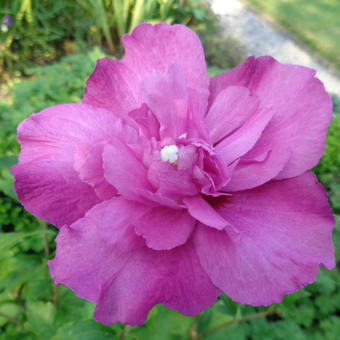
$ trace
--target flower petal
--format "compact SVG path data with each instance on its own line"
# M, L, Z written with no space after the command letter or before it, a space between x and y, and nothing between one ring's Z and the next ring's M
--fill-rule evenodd
M283 143L278 145L273 145L271 149L266 151L263 159L259 158L258 160L254 158L248 161L245 157L239 161L233 170L230 182L223 188L228 192L239 191L259 186L269 181L274 177L281 172L290 157L291 151Z
M125 141L136 143L138 136L137 131L111 112L82 104L64 104L51 107L31 116L20 124L18 128L18 138L21 145L21 150L19 158L19 166L12 172L16 177L16 189L19 197L27 209L37 216L59 226L65 223L72 223L97 202L96 194L100 199L112 197L115 191L105 180L101 181L103 173L100 148L94 149L94 145L103 145L114 136L119 136ZM80 180L86 182L82 184Z
M331 269L335 264L334 253L331 234L334 223L325 192L312 173L307 173L301 176L282 181L273 181L255 189L236 193L226 202L215 208L236 228L237 234L231 229L219 231L201 226L195 234L195 245L201 264L212 280L214 284L236 301L240 303L255 305L266 305L281 301L283 295L296 291L315 280L319 264Z
M220 291L214 287L207 275L203 271L191 242L188 242L184 245L168 251L157 251L147 248L139 249L130 255L127 262L119 273L113 277L111 281L106 284L102 291L100 299L95 312L95 319L105 324L120 322L132 325L139 325L145 322L149 311L156 303L161 303L172 309L176 309L183 314L189 316L197 314L215 302Z
M332 107L331 100L320 81L314 77L315 71L301 66L281 64L271 57L262 57L258 58L250 57L246 62L232 70L224 73L212 79L211 84L210 106L222 91L231 86L244 86L248 88L251 94L255 94L259 97L261 108L270 108L273 112L273 117L263 132L260 138L249 155L244 155L247 159L247 169L251 172L258 172L256 162L250 167L251 156L258 155L265 147L267 153L276 145L282 144L280 150L285 146L291 154L278 175L277 169L273 169L272 178L289 178L301 174L315 166L321 157L324 147L326 131L331 118L331 111ZM248 188L258 186L263 180L253 182ZM243 167L242 160L237 166ZM280 153L275 156L280 158ZM270 163L266 166L270 169ZM279 159L274 162L279 163ZM261 167L266 165L261 163ZM268 176L268 170L265 175Z
M233 133L228 136L224 139L216 146L216 150L217 156L224 165L229 165L236 160L247 153L254 146L261 136L263 131L272 117L274 112L269 109L260 109L238 129Z
M148 178L150 182L153 186L157 188L157 192L161 194L175 199L180 198L184 195L194 195L199 192L199 188L192 180L192 169L188 168L175 168L171 163L162 161L162 160L155 158L151 163L148 169Z
M190 216L186 210L176 210L165 207L158 207L150 209L135 222L135 229L137 234L142 236L145 238L147 246L156 250L168 250L183 244L187 241L193 230L196 223L196 220Z
M83 99L83 103L100 108L104 108L113 112L118 115L125 116L131 111L141 106L140 85L140 81L134 71L127 65L120 60L115 60L108 58L98 59L95 69L87 81Z
M186 197L182 200L187 207L190 214L199 221L204 224L220 230L224 229L229 223L204 199L200 196L193 196L189 197Z
M90 149L87 156L84 160L83 163L79 169L79 178L86 183L92 186L97 195L100 200L106 200L111 198L118 193L113 186L108 183L104 176L104 173L102 156L104 144L97 144Z
M98 198L92 188L87 184L80 180L76 171L67 162L57 161L52 157L41 157L28 162L20 163L12 168L12 173L15 178L15 189L21 202L27 210L37 217L45 220L59 227L72 223L85 214L87 210L99 202Z
M49 261L49 267L52 278L56 284L62 283L68 286L78 294L76 295L97 303L102 286L114 273L119 271L126 262L123 255L135 248L143 246L143 240L135 235L133 228L130 223L131 218L140 212L138 207L135 203L124 200L122 197L116 197L111 200L100 203L87 212L84 218L80 219L71 225L62 227L57 238L57 250L55 258Z
M156 140L160 140L159 133L160 127L158 119L156 117L149 109L144 103L141 107L130 112L129 111L129 115L138 125L142 135L146 137L149 141L153 136Z
M138 141L138 132L119 117L108 111L103 109L99 109L83 104L62 104L47 108L38 113L32 115L21 123L18 128L18 139L21 145L20 162L24 162L45 156L52 156L60 159L74 161L76 170L79 166L79 162L87 155L87 150L97 144L109 141L112 136L119 136L125 141L132 143Z
M136 156L131 149L120 140L116 138L113 138L110 144L105 145L103 152L103 160L105 177L109 183L115 187L119 193L128 199L139 200L138 190L152 190L152 186L147 179L147 170L141 161Z
M219 92L212 104L205 118L205 121L208 127L211 140L214 144L218 142L238 128L259 109L259 100L256 95L251 95L249 91L246 87L236 86L230 86L220 92Z
M191 30L183 25L171 25L164 23L154 25L146 24L141 24L136 27L131 35L125 35L123 41L125 52L124 62L133 69L140 75L151 70L156 70L160 72L166 72L172 64L178 65L184 74L188 88L194 92L195 100L196 103L201 103L200 109L203 115L206 107L209 93L208 91L209 81L203 48L198 36Z
M219 293L201 267L191 241L182 246L166 251L156 251L146 247L143 239L135 234L130 222L135 220L143 210L143 206L125 200L121 197L116 197L109 201L102 202L89 211L84 218L80 219L70 227L66 226L62 228L57 239L57 255L49 264L51 274L56 283L64 283L75 291L77 295L97 303L95 317L98 321L108 324L116 322L122 322L135 325L143 323L150 309L157 303L162 303L171 308L176 309L186 315L192 315L200 312L215 302Z
M142 87L144 101L158 119L160 123L160 134L161 138L171 137L175 138L186 132L188 117L188 93L187 93L185 80L179 68L173 64L166 73L150 72L143 78Z
M145 75L152 70L165 73L172 64L177 64L184 73L187 85L190 91L190 101L203 116L207 105L209 80L202 46L199 39L195 33L183 25L171 25L162 23L157 25L143 24L138 25L130 35L124 35L123 42L125 50L125 57L119 61L107 59L103 59L99 61L93 73L88 80L83 102L94 106L107 108L120 115L125 115L141 106L142 102L141 89L141 84Z

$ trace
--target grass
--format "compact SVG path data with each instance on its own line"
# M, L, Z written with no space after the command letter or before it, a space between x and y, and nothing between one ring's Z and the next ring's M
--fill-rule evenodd
M282 26L294 34L322 56L327 59L340 70L340 27L339 23L340 13L340 0L249 0L245 0L250 4L263 13L269 16Z

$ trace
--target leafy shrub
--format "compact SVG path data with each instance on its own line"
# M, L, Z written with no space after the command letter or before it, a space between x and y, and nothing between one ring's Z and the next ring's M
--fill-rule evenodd
M204 31L211 26L214 18L205 0L57 0L41 0L37 1L29 0L2 0L0 6L0 77L21 73L25 75L33 64L44 64L63 55L87 50L89 46L95 45L105 47L110 54L117 54L120 50L120 38L125 32L130 32L135 25L141 22L149 22L165 21L171 23L183 23Z
M12 73L17 72L25 72L35 63L42 64L55 59L64 53L64 41L75 38L81 35L79 38L85 37L86 29L81 21L82 16L85 14L77 6L77 2L62 0L57 1L45 0L40 1L26 0L2 0L0 7L0 19L3 23L1 28L0 41L0 74L4 75L4 71ZM5 17L10 17L11 21L9 25L4 25L4 21Z
M327 138L327 142L325 147L325 151L321 160L318 166L314 170L318 176L320 180L326 187L329 192L330 196L330 200L335 213L340 214L340 141L340 101L339 97L333 96L334 109L334 113L332 122L329 128Z

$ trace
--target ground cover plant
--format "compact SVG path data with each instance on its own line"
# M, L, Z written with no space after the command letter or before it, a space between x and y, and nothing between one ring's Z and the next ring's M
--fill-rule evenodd
M302 40L313 49L320 53L324 57L340 68L340 58L338 48L340 41L340 25L338 24L340 13L340 2L337 0L293 0L282 0L278 1L274 0L245 0L250 4L264 14L268 16Z
M146 324L140 327L126 327L119 325L105 327L92 320L93 305L74 296L71 291L63 287L54 287L48 275L46 261L54 256L54 229L29 215L17 202L10 185L8 167L15 162L18 146L15 140L15 130L17 123L30 113L38 111L44 107L63 102L75 102L80 100L84 86L84 81L91 72L97 58L103 55L98 49L87 55L77 55L64 58L61 62L49 66L33 68L30 72L32 79L18 82L12 88L12 99L0 104L0 122L1 126L0 163L1 170L0 185L2 192L0 198L0 322L1 332L0 339L100 339L111 339L117 337L124 337L128 339L226 339L288 339L318 339L335 340L340 330L340 291L339 287L340 275L338 268L328 271L321 270L320 276L316 282L299 292L286 297L284 303L266 308L257 308L238 305L223 295L216 304L198 317L188 318L158 305L152 312ZM340 168L338 147L340 119L339 108L335 99L336 109L331 126L324 157L317 169L318 176L329 189L335 183ZM333 188L329 193L335 212L339 214L339 198L337 189ZM337 229L334 236L337 249L340 245L339 233ZM218 328L223 323L229 323L229 327ZM340 256L339 251L336 256L339 262Z

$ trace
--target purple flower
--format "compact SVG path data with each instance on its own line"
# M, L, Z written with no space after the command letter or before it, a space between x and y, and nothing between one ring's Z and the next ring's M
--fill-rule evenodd
M13 21L11 15L7 14L5 15L4 16L2 20L1 26L1 30L5 32L9 30L7 29L12 25Z
M324 149L326 131L331 118L332 103L313 70L300 66L281 64L270 57L250 58L234 69L209 79L202 46L196 35L185 26L162 24L154 25L140 24L131 35L124 36L125 56L122 60L101 59L89 79L82 104L53 105L20 123L18 133L21 149L19 164L13 168L18 196L27 210L59 227L56 257L48 263L54 282L66 284L81 297L96 303L95 319L106 324L121 322L136 325L143 323L150 309L156 304L161 303L186 315L195 315L214 303L220 292L224 292L236 302L257 306L280 302L283 295L296 291L315 280L319 265L332 269L335 261L331 234L334 223L324 190L310 170L316 165Z

